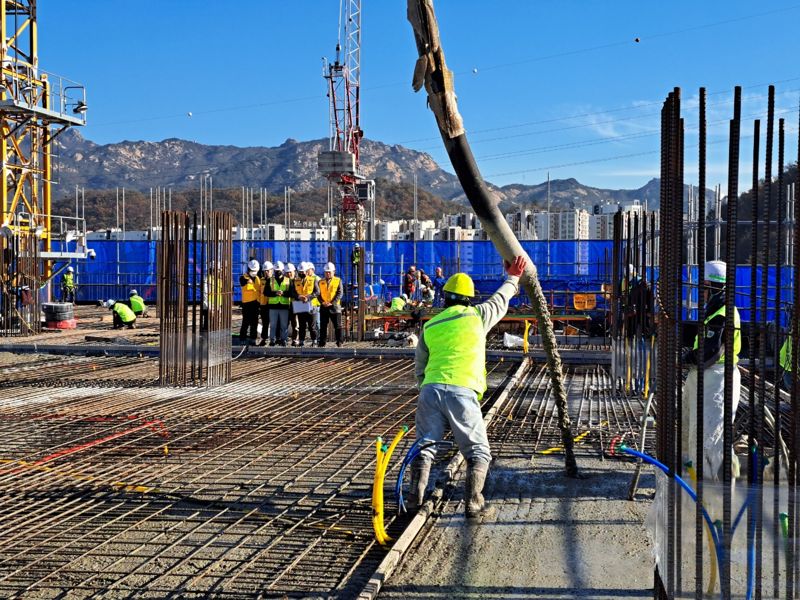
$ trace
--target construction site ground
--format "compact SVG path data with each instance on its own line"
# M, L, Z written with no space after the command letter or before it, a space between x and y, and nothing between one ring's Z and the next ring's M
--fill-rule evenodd
M413 438L413 416L417 394L410 357L359 357L333 352L328 357L244 356L233 362L233 382L214 389L158 387L158 359L151 356L90 356L0 353L0 516L0 597L51 598L130 598L355 597L368 588L387 552L372 537L370 497L375 463L375 437L391 438L404 424L412 428L394 457L385 482L386 520L389 533L397 539L410 520L398 515L393 490L400 460ZM495 412L489 431L495 459L485 492L499 509L496 518L475 525L464 521L461 482L437 510L379 594L388 598L492 598L645 597L652 585L652 562L642 522L652 494L652 475L645 473L637 501L626 500L633 464L606 457L610 441L619 434L638 435L644 405L636 396L613 392L604 366L581 364L565 367L582 480L565 478L553 400L544 366L534 360L520 376L520 358L489 361L489 386L483 406ZM141 347L158 346L157 318L143 319L138 330L112 331L106 310L80 306L81 329L36 336L38 344L89 346L86 336L122 336Z

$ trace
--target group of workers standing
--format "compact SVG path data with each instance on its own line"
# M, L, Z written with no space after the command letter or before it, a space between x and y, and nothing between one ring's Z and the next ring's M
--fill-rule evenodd
M336 271L334 264L329 262L325 265L322 278L316 275L315 265L310 262L301 262L298 269L291 263L265 261L263 265L254 259L248 261L247 272L240 276L239 282L242 292L242 308L243 318L239 336L243 343L246 339L252 345L287 346L290 338L289 329L291 325L291 345L304 347L308 332L312 346L326 347L329 323L333 324L336 346L341 347L343 343L342 310L343 285L341 279L335 275ZM261 335L258 343L258 328L261 319Z

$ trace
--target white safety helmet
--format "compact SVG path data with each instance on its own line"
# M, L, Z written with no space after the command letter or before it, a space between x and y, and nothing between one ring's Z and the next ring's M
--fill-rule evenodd
M286 265L286 269L285 269L287 273L294 272L296 271L295 267L293 263L287 263Z
M251 275L255 275L258 271L260 267L260 265L258 261L254 259L251 259L248 263L248 271L249 271Z
M408 301L408 297L407 294L404 293L400 296L404 301Z
M307 265L306 270L310 270L315 271L315 267L314 263L310 262L307 262Z
M285 268L285 264L281 261L277 261L274 265L274 270L277 271L283 272Z
M324 268L324 272L328 272L335 273L335 267L333 263L331 262L327 262Z
M636 272L634 267L633 264L628 264L628 275L632 277L636 275Z
M66 270L69 273L73 273L74 271L73 267L72 266L68 266Z
M302 261L299 265L299 271L303 272L304 274L308 269L308 264L306 261Z
M114 299L109 299L106 304L107 307L110 308L114 306L116 302Z
M726 283L727 266L725 262L718 260L707 261L705 265L705 280L713 283L724 284Z
M356 242L354 245L354 248L360 248L360 244Z
M135 289L131 289L129 293L129 296L133 296L138 294L137 290Z
M265 261L264 266L263 264L263 269L265 272L268 271L273 270L274 268L273 264L269 261Z

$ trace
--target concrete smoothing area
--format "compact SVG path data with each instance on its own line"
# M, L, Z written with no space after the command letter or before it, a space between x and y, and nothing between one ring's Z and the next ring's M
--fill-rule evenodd
M459 484L461 488L451 501L447 502L424 538L415 543L397 572L388 581L378 597L390 599L456 598L475 599L508 598L652 598L653 562L643 522L650 505L648 500L627 501L627 491L633 464L582 458L580 464L586 479L566 479L559 457L536 458L535 467L526 459L499 459L493 464L485 489L485 496L498 510L495 518L477 523L468 522L463 516L463 479ZM653 474L642 476L640 497L652 497Z

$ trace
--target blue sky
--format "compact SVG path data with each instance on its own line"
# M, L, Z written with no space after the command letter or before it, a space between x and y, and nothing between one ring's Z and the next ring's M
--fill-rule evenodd
M473 150L485 177L496 184L539 183L547 178L573 177L589 185L614 188L639 187L658 172L659 105L673 85L683 88L687 126L687 158L696 155L696 90L703 84L709 91L709 185L726 180L727 127L734 84L745 86L743 157L750 157L752 119L765 116L767 83L777 84L777 116L787 118L787 158L795 161L800 72L797 62L800 3L778 1L759 3L740 0L673 0L668 2L561 0L440 0L435 3L448 64L456 74L456 90ZM40 67L87 85L90 123L81 133L98 143L178 137L209 144L274 147L289 138L305 140L326 137L328 112L321 58L334 56L339 8L338 0L239 0L223 3L200 0L85 0L80 3L46 0L39 2ZM411 92L410 82L416 51L403 0L363 0L362 81L362 126L367 137L427 152L442 166L449 169L432 114L425 108L425 96ZM743 164L742 182L750 181L749 167ZM697 175L694 168L686 167L687 182Z

